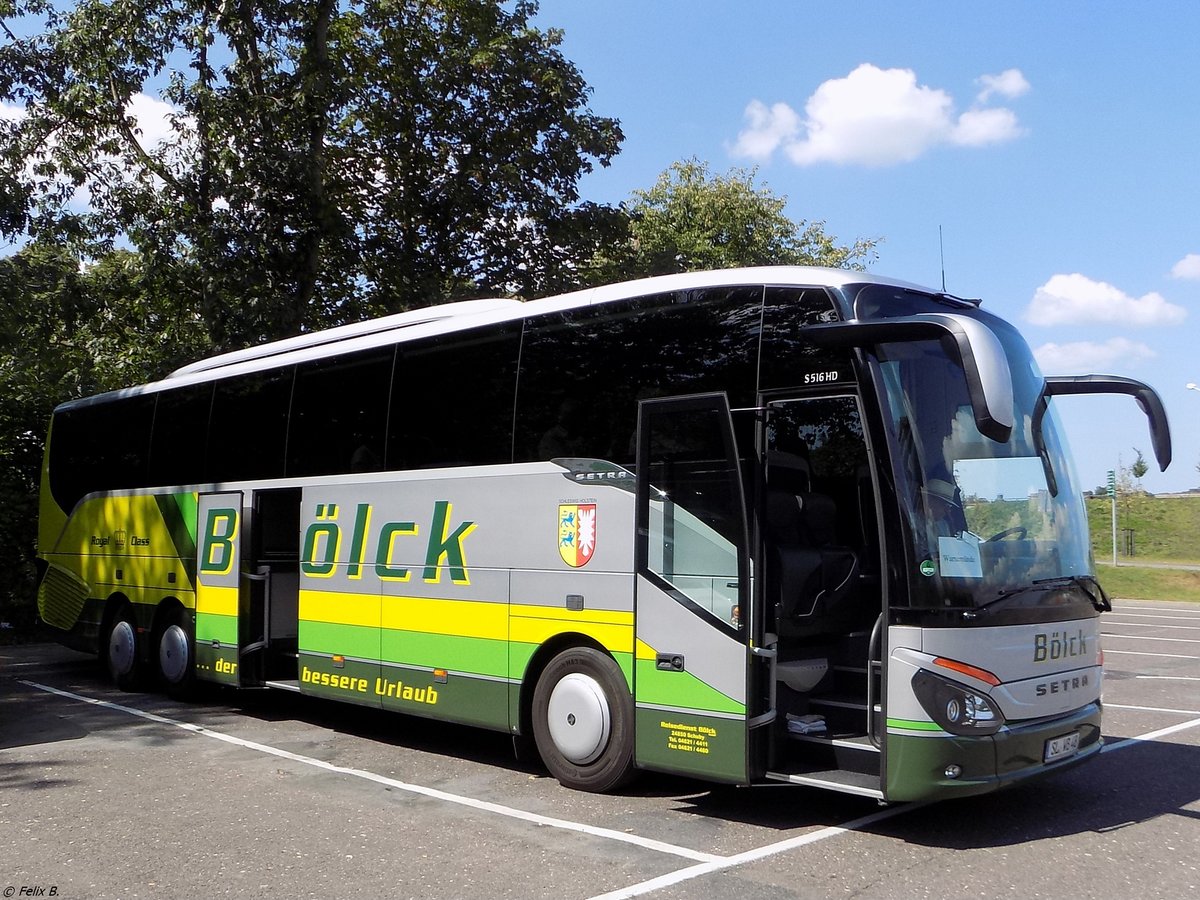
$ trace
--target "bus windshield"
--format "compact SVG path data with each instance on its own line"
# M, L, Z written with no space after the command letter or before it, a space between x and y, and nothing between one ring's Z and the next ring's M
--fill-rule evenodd
M1013 377L1015 427L1007 443L999 443L982 435L976 427L961 366L940 341L884 344L878 348L881 399L894 450L894 472L902 513L910 532L908 578L910 605L921 607L977 608L1019 593L1030 586L1091 575L1092 565L1085 508L1073 473L1059 420L1050 407L1034 436L1035 411L1042 398L1043 378L1026 343L1011 325L973 309L954 311L983 320L1001 341ZM895 310L897 315L946 310L930 297L928 306ZM1027 600L1037 603L1036 591Z

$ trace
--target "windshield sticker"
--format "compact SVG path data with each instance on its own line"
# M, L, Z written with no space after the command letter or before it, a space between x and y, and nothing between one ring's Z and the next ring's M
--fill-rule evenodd
M926 559L921 562L919 571L923 576L930 577L936 574L937 567L932 559Z
M979 578L983 577L979 537L968 531L964 531L956 537L939 536L938 541L941 574L946 577Z

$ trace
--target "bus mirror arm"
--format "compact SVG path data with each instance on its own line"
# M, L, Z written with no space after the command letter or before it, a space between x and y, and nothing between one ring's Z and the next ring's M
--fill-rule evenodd
M1161 471L1165 471L1172 460L1172 448L1169 424L1162 401L1153 389L1140 381L1119 376L1090 374L1074 376L1049 376L1045 378L1044 396L1091 394L1126 394L1133 396L1149 421L1153 450ZM1040 404L1038 408L1038 421L1034 423L1036 433L1045 404Z
M802 336L819 346L864 347L881 343L913 342L949 338L964 372L976 427L981 434L1001 444L1009 441L1014 423L1012 382L1006 356L995 334L985 325L969 317L952 314L932 313L878 320L851 320L806 328Z

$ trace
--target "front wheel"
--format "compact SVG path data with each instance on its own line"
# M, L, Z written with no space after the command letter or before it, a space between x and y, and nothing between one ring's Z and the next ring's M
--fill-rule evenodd
M533 699L533 728L538 751L549 771L566 787L592 792L609 791L628 781L633 772L633 700L620 669L608 655L589 647L577 647L561 653L550 662L537 682Z

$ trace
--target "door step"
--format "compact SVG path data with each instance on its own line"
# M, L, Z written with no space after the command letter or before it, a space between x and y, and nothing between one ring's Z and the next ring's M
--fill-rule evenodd
M879 788L880 776L835 769L833 770L818 770L795 774L775 772L765 772L765 778L775 781L811 786L882 800L885 796Z
M879 748L874 745L866 735L848 735L844 736L834 735L808 735L791 733L788 738L793 741L817 744L873 753L880 753Z
M301 691L298 679L288 680L266 681L265 686L267 687L299 693Z
M788 736L789 754L794 764L807 765L813 768L835 768L840 771L866 774L877 779L881 769L881 750L873 744L868 736L862 734L804 735L792 733Z
M838 708L859 710L865 712L867 708L865 703L852 700L816 697L809 699L810 706L825 706Z

